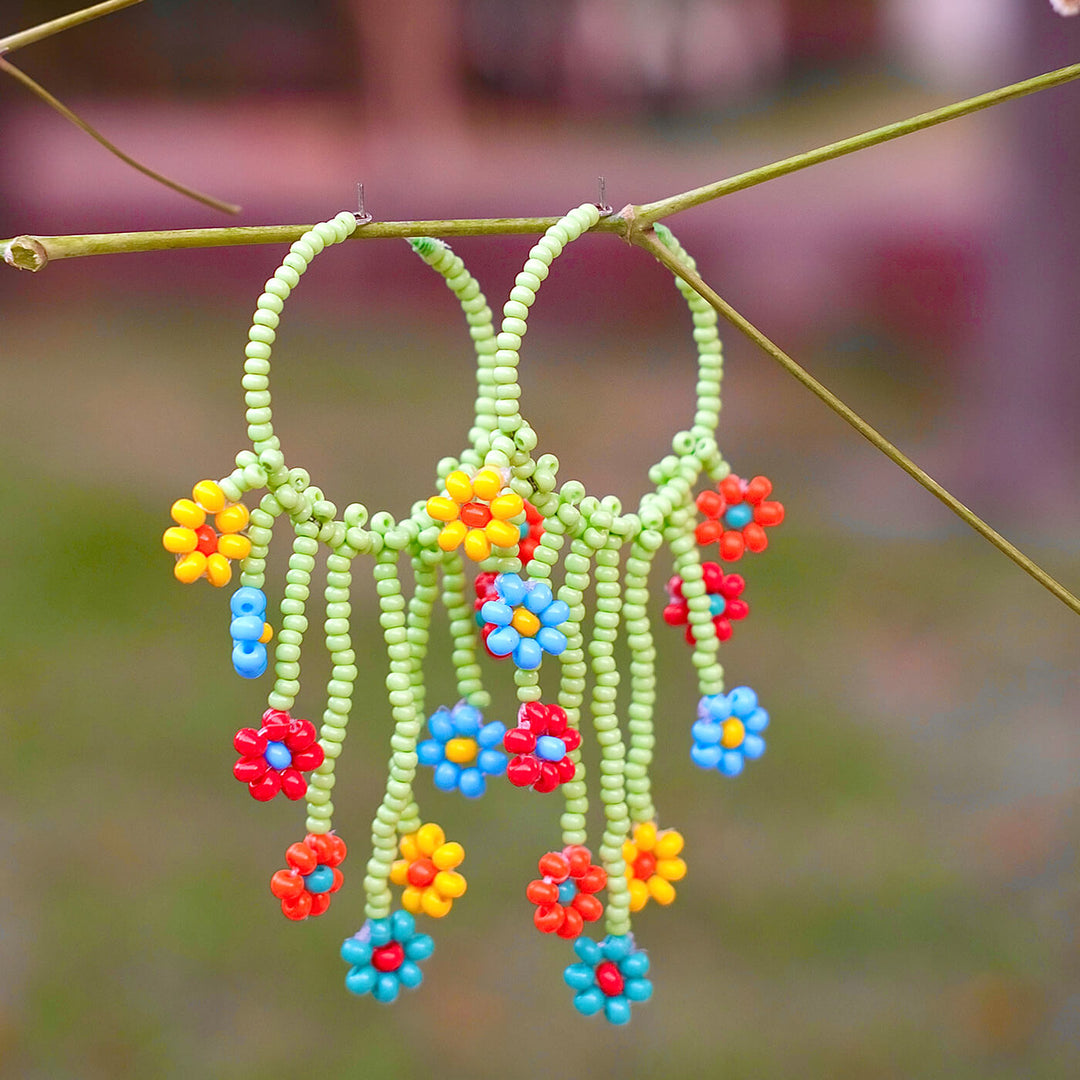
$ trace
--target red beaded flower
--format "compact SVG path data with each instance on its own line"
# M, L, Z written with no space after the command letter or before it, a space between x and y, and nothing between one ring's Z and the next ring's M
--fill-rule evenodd
M515 755L507 765L507 777L516 787L532 786L537 792L548 793L574 777L575 765L567 755L581 744L580 732L569 726L566 712L559 705L548 705L538 702L526 702L519 707L517 727L508 731L504 738L505 749Z
M527 499L524 503L526 517L525 522L520 526L521 538L519 542L518 554L523 567L530 562L544 534L543 523L543 516Z
M530 883L526 891L527 898L537 906L534 912L534 923L542 933L556 933L563 938L574 938L582 932L585 922L595 922L603 914L603 904L594 894L606 886L607 874L602 867L592 864L590 849L579 845L569 845L560 852L549 852L540 858L538 868L543 877Z
M726 561L735 561L742 557L745 549L754 552L764 551L769 543L764 529L780 524L784 517L784 508L780 502L766 500L772 489L771 481L763 476L757 476L748 482L731 473L718 486L718 491L706 491L699 494L696 501L698 510L708 519L697 526L695 535L699 544L705 545L718 541L720 558Z
M499 595L494 583L498 576L497 572L481 572L475 580L475 590L476 598L474 602L475 619L481 631L481 638L485 648L489 655L497 659L487 648L487 637L497 628L492 624L485 623L480 611L488 600L499 600ZM526 503L526 508L531 504Z
M318 768L324 761L324 749L317 743L315 727L308 720L292 718L287 711L268 709L263 713L261 729L243 728L237 732L233 741L235 749L242 755L233 770L237 779L248 784L252 797L259 801L269 801L281 790L291 800L299 799L306 793L308 784L300 772Z
M270 882L270 889L274 896L280 899L283 914L291 920L301 920L324 913L329 908L331 895L340 889L343 883L343 873L337 868L345 859L347 851L344 841L335 835L309 833L303 842L293 843L286 851L287 868L276 871Z
M745 580L738 574L724 574L722 568L715 562L706 562L702 564L703 577L717 636L720 641L727 641L733 635L731 621L745 618L749 611L749 605L739 597L745 587ZM695 641L689 621L689 606L682 593L683 579L676 575L669 580L666 586L670 601L663 611L664 622L674 626L684 625L686 641L692 645Z

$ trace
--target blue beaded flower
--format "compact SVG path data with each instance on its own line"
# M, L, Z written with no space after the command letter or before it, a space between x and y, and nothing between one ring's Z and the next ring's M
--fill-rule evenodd
M418 963L430 957L435 947L431 935L417 933L413 916L400 909L387 918L369 919L357 933L344 941L339 954L351 966L345 978L345 986L352 994L363 995L369 993L380 1002L391 1003L397 999L401 987L414 988L421 984L423 975Z
M428 718L428 728L432 738L422 741L417 747L418 763L434 767L433 781L436 787L445 791L459 790L465 797L476 798L486 791L485 776L500 775L506 770L507 755L499 748L506 732L505 724L495 721L484 723L480 710L460 700L452 709L442 706Z
M262 590L251 586L243 586L234 593L230 600L231 615L230 634L233 640L232 661L235 669L243 678L257 678L265 672L268 664L268 654L265 642L269 640L271 631L265 620L267 600Z
M556 628L570 617L569 607L564 601L556 600L548 583L538 580L523 580L517 573L508 573L497 576L493 586L498 599L490 600L483 604L480 612L486 628L491 628L485 640L488 650L497 657L512 655L516 665L523 670L533 670L539 667L545 652L554 656L560 655L567 646L566 636Z
M741 773L746 759L758 759L765 751L765 741L761 734L769 724L768 712L758 706L756 693L748 686L740 686L727 693L702 697L698 706L698 718L692 729L694 744L691 749L691 759L703 769L717 768L724 775L735 776Z
M581 962L569 965L564 972L564 981L575 991L574 1006L583 1015L590 1016L602 1011L610 1023L620 1025L628 1023L631 1016L631 1003L648 1001L652 994L652 982L646 977L649 967L647 952L635 948L633 934L607 936L599 943L585 937L578 937L574 943L574 949Z

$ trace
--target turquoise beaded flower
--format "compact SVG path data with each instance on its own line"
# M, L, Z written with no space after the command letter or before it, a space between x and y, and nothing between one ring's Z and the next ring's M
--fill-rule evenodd
M344 941L340 952L342 959L351 966L345 978L346 989L357 995L371 994L377 1001L390 1004L396 1000L402 987L411 989L420 985L424 977L418 963L429 957L435 949L431 935L417 933L414 918L409 912L398 910L388 918L368 919L357 933Z
M647 953L635 947L632 934L607 936L599 943L585 937L576 938L574 949L581 962L569 965L564 972L564 981L575 991L574 1006L583 1015L590 1016L602 1011L609 1022L618 1025L629 1023L631 1015L631 1003L648 1001L652 994L652 982L645 976L650 968Z
M760 758L765 750L765 741L761 734L767 728L769 721L768 713L758 706L757 695L749 686L734 687L729 693L702 697L698 706L698 718L692 729L694 744L691 749L691 759L703 769L717 768L724 775L735 776L742 772L745 760Z
M418 762L434 768L433 782L440 790L449 791L458 790L468 798L480 797L486 791L486 776L503 774L507 766L507 755L499 748L506 732L505 724L495 721L484 723L481 711L461 700L451 709L441 707L427 719L428 729L433 737L423 741L417 746Z
M493 585L497 598L483 603L481 616L489 632L486 638L486 648L497 657L512 656L516 665L523 670L533 670L539 667L545 652L554 656L560 655L567 646L566 636L556 628L570 617L569 606L563 601L555 599L548 583L537 580L523 580L516 572L498 575Z

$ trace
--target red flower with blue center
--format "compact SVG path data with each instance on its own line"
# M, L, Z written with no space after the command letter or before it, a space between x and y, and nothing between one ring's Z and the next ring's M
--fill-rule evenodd
M719 557L725 561L737 561L745 551L760 552L767 548L768 540L765 529L780 524L784 518L784 507L780 502L766 500L772 489L771 481L766 477L758 475L748 482L731 473L718 486L718 490L701 492L696 498L697 509L708 518L697 526L695 533L698 544L707 545L715 542L719 544Z
M582 932L585 923L598 920L603 912L603 903L594 895L606 886L607 874L603 868L593 864L589 849L580 845L569 845L560 852L549 852L540 858L538 868L543 877L530 883L526 891L527 898L536 906L533 922L542 933L555 933L564 938L574 938Z
M553 791L561 784L573 779L577 767L568 755L580 746L581 734L570 726L566 712L559 705L547 705L540 702L526 702L519 707L517 727L506 732L503 743L506 750L515 755L507 765L506 774L511 783L520 787L532 786L536 791L543 793Z
M237 779L248 784L252 797L259 801L269 801L280 791L293 801L306 795L307 782L301 773L319 767L324 761L324 749L318 744L316 730L309 720L292 718L287 711L268 709L263 713L261 729L243 728L237 732L233 741L234 747L241 756L232 771Z
M745 587L745 580L738 574L724 574L722 568L715 562L702 563L703 578L710 603L710 610L717 637L721 641L727 641L732 635L732 621L741 620L749 613L749 605L740 597ZM676 575L671 578L666 586L670 600L663 612L664 621L673 626L684 625L686 641L692 645L695 641L689 619L689 606L683 595L683 579Z
M274 896L280 899L283 914L288 918L297 921L320 915L328 909L331 895L340 889L343 883L343 876L338 867L348 853L344 841L335 835L309 833L304 841L292 844L286 851L288 868L276 871L270 882L270 889Z

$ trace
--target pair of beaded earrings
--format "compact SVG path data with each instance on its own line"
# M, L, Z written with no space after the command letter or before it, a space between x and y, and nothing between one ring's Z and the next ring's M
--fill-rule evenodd
M631 916L651 900L667 906L686 870L679 831L659 828L648 775L654 748L655 657L648 579L656 553L666 545L675 563L663 619L685 629L701 694L690 754L696 764L732 777L763 752L768 716L745 685L726 693L717 648L748 611L742 577L700 557L699 548L716 544L725 562L767 548L766 530L784 517L764 476L745 481L731 473L716 444L722 363L716 313L684 283L676 281L692 312L699 364L696 416L648 475L654 487L629 514L615 497L591 498L577 480L557 485L557 458L533 455L539 440L520 412L517 367L530 309L555 257L601 217L596 205L586 204L569 212L538 241L514 282L499 332L479 285L445 243L428 237L410 240L413 250L443 277L463 308L476 351L478 392L468 448L437 465L437 494L417 502L403 520L353 503L339 513L303 469L289 466L271 423L270 352L285 300L321 249L348 238L358 223L347 211L303 234L265 285L249 332L243 381L251 448L236 455L236 469L219 481L204 480L174 506L163 546L176 555L175 577L226 586L237 560L241 584L231 601L232 665L246 679L265 673L272 640L275 680L260 722L236 732L234 774L260 802L278 795L307 802L306 837L290 846L269 887L289 920L321 915L342 885L346 844L332 831L334 768L345 741L357 671L350 629L353 561L371 555L389 667L386 684L393 725L388 782L372 824L372 850L364 879L366 923L341 948L348 990L387 1002L422 982L421 964L435 947L416 917L442 918L466 891L463 847L421 816L414 788L418 766L430 767L435 787L476 799L499 777L544 794L562 789L561 845L538 859L539 876L524 889L538 930L572 941L576 959L563 973L578 1011L620 1024L652 993L648 958L631 934ZM311 577L321 545L327 547L324 638L332 663L321 727L295 716ZM432 611L439 600L447 609L459 701L426 715L424 670ZM586 834L587 785L579 748L583 716L589 714L600 750L599 789L605 824L595 862ZM294 532L276 636L267 620L264 568L276 521L284 515ZM482 655L513 673L520 705L513 725L483 715L491 700L482 683ZM621 631L632 655L625 727L616 711L620 673L612 652ZM545 660L558 663L559 692L545 698L539 675ZM413 575L411 595L403 594L399 565L405 555ZM602 920L607 934L600 942L583 935L584 924ZM662 243L690 261L669 231L657 225ZM266 491L250 513L240 499L258 489ZM595 607L588 627L586 594L595 580ZM702 473L718 486L693 497ZM470 597L466 565L478 566Z

